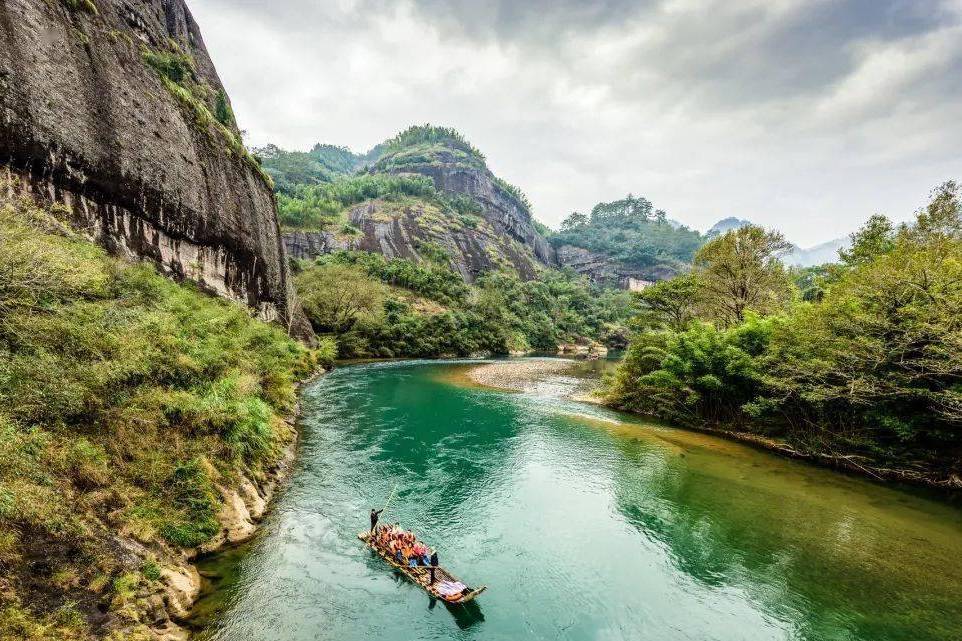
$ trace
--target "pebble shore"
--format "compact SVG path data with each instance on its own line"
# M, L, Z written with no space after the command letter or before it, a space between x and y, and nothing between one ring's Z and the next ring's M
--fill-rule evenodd
M480 364L469 369L466 373L467 377L476 384L509 391L527 391L549 378L555 376L569 374L575 365L575 361L563 359L549 359L528 358L524 359L501 361Z

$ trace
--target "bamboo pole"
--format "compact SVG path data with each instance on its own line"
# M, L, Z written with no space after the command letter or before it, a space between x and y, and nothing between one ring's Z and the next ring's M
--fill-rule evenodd
M394 496L397 488L397 482L395 482L391 492L387 500L384 505L381 509L382 513L387 508Z

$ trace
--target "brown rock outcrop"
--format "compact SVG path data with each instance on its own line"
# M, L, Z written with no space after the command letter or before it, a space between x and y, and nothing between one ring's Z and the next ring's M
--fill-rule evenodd
M118 254L148 259L172 276L194 280L207 290L251 306L266 320L277 320L303 336L311 331L299 312L289 277L272 191L256 164L239 143L239 132L230 117L224 125L209 118L218 103L229 112L229 104L198 28L183 0L94 0L80 3L63 0L3 0L0 4L0 163L19 180L19 186L46 200L65 204L64 215L104 246ZM145 61L150 52L180 56L190 61L192 81L201 90L196 97L180 92Z

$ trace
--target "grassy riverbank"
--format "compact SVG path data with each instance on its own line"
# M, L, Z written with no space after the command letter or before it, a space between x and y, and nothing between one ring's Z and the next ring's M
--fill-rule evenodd
M329 343L316 353L301 346L280 329L253 319L247 310L159 276L151 266L116 261L57 221L67 211L45 211L29 198L4 197L0 208L0 461L0 638L52 639L133 638L146 634L147 626L165 624L167 607L163 593L172 569L183 562L184 554L221 533L224 498L243 484L268 479L295 434L283 418L296 407L295 382L317 368L319 357L334 357Z

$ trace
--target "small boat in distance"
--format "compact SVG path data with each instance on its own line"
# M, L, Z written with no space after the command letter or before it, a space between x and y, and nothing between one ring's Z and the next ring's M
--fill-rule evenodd
M465 604L471 602L479 595L486 590L486 585L473 589L464 584L440 567L435 570L435 583L431 585L429 580L430 568L422 565L412 566L404 565L396 560L391 554L374 540L368 530L358 534L358 538L383 559L413 582L420 586L430 595L446 603L453 604ZM465 586L460 590L451 594L449 588L458 585Z

